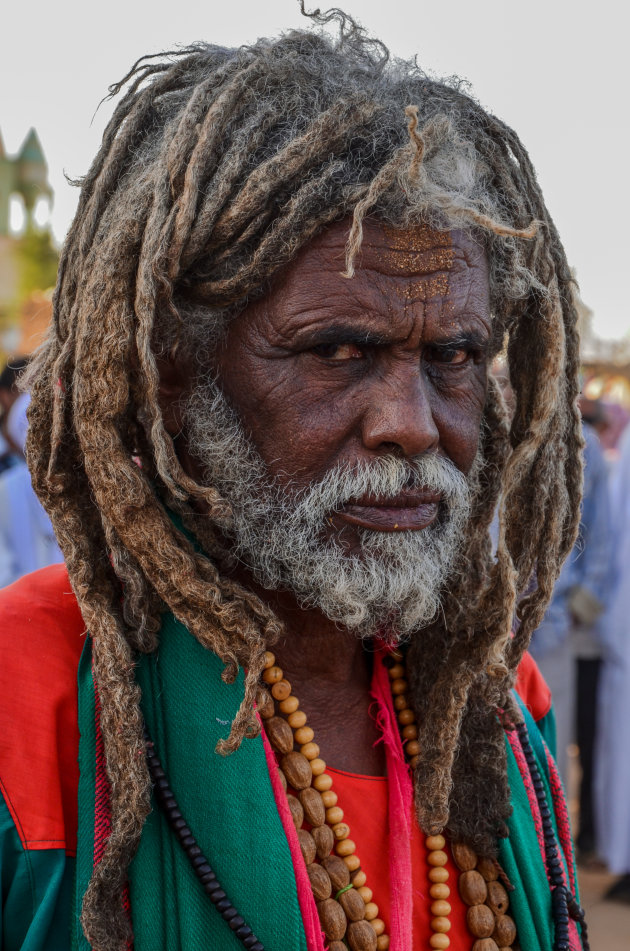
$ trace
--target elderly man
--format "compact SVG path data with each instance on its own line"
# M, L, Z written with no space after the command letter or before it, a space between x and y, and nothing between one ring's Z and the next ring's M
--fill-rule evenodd
M68 565L31 576L3 594L3 631L9 633L1 702L13 717L2 733L6 899L4 948L67 947L105 949L287 948L304 949L562 949L586 947L561 788L542 736L550 697L524 653L575 533L580 491L577 343L568 265L518 137L453 84L431 81L414 64L396 61L340 13L337 41L312 28L234 51L200 44L163 61L150 58L136 64L87 178L61 263L52 333L31 371L29 458L36 487L51 516ZM511 430L487 364L506 341L517 408ZM513 605L536 569L537 587L521 605L518 635L510 636ZM487 530L501 492L501 528L495 560Z

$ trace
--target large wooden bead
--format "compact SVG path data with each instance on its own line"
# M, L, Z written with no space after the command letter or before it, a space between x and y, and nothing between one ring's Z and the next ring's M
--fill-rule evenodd
M308 823L313 826L320 826L324 824L326 819L325 810L320 793L311 787L307 787L299 792L299 799L304 811Z
M289 754L293 749L293 733L287 722L282 717L274 716L266 720L265 725L265 729L272 745L277 751L283 754Z
M315 859L316 853L316 845L312 835L307 831L303 829L298 829L297 833L301 850L306 866L310 865Z
M366 905L363 899L353 887L339 895L338 900L343 909L346 916L349 921L355 921L362 920L365 916Z
M285 793L287 792L287 782L286 777L282 770L279 767L278 771L278 775L282 786Z
M333 849L334 845L334 836L331 829L326 824L312 828L311 833L316 845L317 855L320 861L329 856Z
M257 709L263 719L268 719L274 715L275 709L273 699L269 693L265 688L261 687L257 690L256 701Z
M487 886L488 895L487 899L487 903L492 910L497 915L501 915L506 913L509 907L509 899L506 890L500 882L496 881L490 881Z
M483 938L475 941L472 947L472 951L499 951L498 947L495 941L491 938Z
M303 823L304 817L304 810L299 800L294 796L290 794L287 794L287 800L296 829L300 829Z
M478 860L475 852L467 845L463 843L453 843L451 849L455 863L461 871L468 871L474 869L477 865Z
M322 865L331 879L332 885L336 892L345 887L350 883L350 873L346 865L340 857L334 855L330 855L322 860Z
M484 904L478 904L468 908L466 919L467 923L469 929L476 938L487 938L491 936L495 927L495 916L489 907Z
M283 756L281 762L281 767L290 786L297 790L301 790L309 786L311 782L311 770L309 762L302 754L296 751L292 751Z
M362 920L349 923L346 937L349 945L352 951L376 951L377 947L377 936L368 921Z
M464 902L468 905L476 905L481 904L486 900L487 894L487 885L481 874L475 870L471 870L462 873L459 878L459 892Z
M327 899L331 896L332 888L332 884L329 876L325 869L319 864L314 862L307 866L307 870L312 890L316 901L322 901Z
M342 908L336 900L329 898L316 904L321 924L327 939L340 941L344 936L346 932L347 920Z
M512 946L516 938L516 927L512 918L508 915L501 915L497 917L494 931L491 936L500 948Z
M495 861L488 858L480 858L477 864L477 868L487 882L496 880L499 876L499 870Z

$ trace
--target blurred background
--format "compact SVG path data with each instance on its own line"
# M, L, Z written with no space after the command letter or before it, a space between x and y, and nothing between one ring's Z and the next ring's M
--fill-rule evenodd
M415 56L426 71L439 76L456 75L468 82L483 105L515 128L527 146L577 279L582 346L583 416L596 434L608 472L619 483L620 442L630 415L630 317L627 292L630 267L627 172L630 137L627 120L626 33L621 5L611 0L579 7L568 0L532 0L526 5L499 0L452 0L447 4L406 0L346 0L344 8L401 57ZM0 368L7 366L4 428L16 397L13 377L19 374L19 357L28 356L40 342L51 319L52 296L60 248L76 206L79 190L68 182L86 173L114 104L106 98L109 85L122 77L137 58L203 39L231 47L304 24L296 0L242 0L237 4L155 0L110 0L106 5L58 0L54 5L35 0L29 4L13 4L2 12L3 44L0 68ZM595 844L582 850L582 878L594 936L591 947L626 948L630 921L630 887L617 902L603 896L630 870L615 866L612 877ZM567 782L579 828L580 751L573 731L567 742ZM8 469L22 463L20 440L10 436L0 444ZM606 572L614 576L621 548L610 529ZM603 597L605 616L616 595L611 587ZM616 497L624 504L630 494L630 483ZM606 636L597 634L603 646L599 655L604 665ZM630 669L630 631L624 648ZM616 831L630 840L630 817L626 828ZM544 669L545 646L540 638L541 665ZM45 557L58 557L50 544Z

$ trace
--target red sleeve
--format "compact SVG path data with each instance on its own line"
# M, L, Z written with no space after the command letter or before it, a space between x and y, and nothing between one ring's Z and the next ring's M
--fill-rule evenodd
M551 692L532 656L526 651L517 669L516 690L536 721L540 721L549 713L552 703Z
M63 848L74 853L76 846L78 767L77 670L84 639L85 626L63 564L51 566L26 576L0 592L0 786L25 849Z

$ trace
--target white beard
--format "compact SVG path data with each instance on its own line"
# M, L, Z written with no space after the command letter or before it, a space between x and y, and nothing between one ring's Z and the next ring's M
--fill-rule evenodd
M278 485L244 432L239 421L215 383L196 389L186 408L190 452L205 466L205 477L231 504L233 512L231 535L236 556L266 589L291 590L302 606L319 608L327 617L364 637L393 628L400 637L431 622L439 609L441 593L461 546L470 508L469 480L448 460L434 454L424 454L410 461L389 455L351 469L335 467L321 481L301 490ZM438 519L425 529L392 533L359 528L360 553L346 553L335 541L323 538L324 520L348 502L369 493L385 499L403 490L422 487L442 493Z

